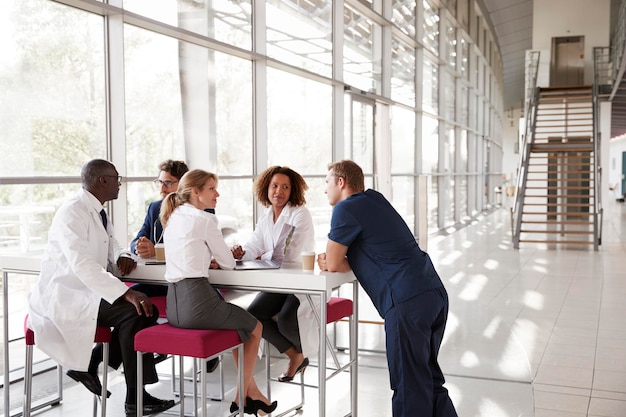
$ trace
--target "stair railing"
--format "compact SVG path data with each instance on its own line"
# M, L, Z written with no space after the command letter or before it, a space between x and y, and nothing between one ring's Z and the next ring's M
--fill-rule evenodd
M540 51L527 51L526 78L525 117L526 121L524 134L521 139L520 150L520 158L517 171L517 180L513 202L511 209L511 228L514 248L518 249L520 236L524 196L526 191L526 181L531 148L535 130L537 105L539 94L539 90L537 87L537 78L539 65Z
M594 53L594 73L593 96L593 126L594 162L594 250L598 250L598 246L601 244L602 236L603 211L602 198L601 134L598 128L599 120L598 120L600 100L600 96L609 92L612 78L610 59L610 47L595 47L593 51Z

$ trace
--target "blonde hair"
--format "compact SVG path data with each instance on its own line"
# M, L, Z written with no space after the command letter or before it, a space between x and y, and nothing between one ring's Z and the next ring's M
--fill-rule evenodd
M217 182L218 178L216 174L198 169L187 171L181 178L176 192L173 192L167 195L163 200L160 212L160 220L163 227L166 227L168 220L175 209L182 204L189 203L193 189L202 190L210 178L213 179Z

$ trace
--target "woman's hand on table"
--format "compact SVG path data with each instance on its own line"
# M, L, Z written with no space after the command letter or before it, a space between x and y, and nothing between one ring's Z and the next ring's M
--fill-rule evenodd
M240 245L236 245L231 248L231 252L232 252L234 258L239 260L240 259L244 256L245 252L241 246Z
M209 269L218 269L220 268L219 265L215 259L211 259L211 260L210 264Z

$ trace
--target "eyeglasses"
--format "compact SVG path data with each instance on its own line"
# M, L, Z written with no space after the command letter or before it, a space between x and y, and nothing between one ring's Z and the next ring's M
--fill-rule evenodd
M113 175L103 175L101 176L106 177L117 178L117 183L121 185L123 176Z
M163 181L159 179L154 179L153 182L156 187L160 187L163 185L164 185L168 188L172 186L174 184L179 182L178 180L174 181L167 180Z

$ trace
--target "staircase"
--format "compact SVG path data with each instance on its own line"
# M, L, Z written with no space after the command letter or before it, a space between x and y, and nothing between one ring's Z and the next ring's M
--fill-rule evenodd
M594 106L592 86L556 87L538 88L530 118L529 141L526 145L524 163L520 170L521 182L518 197L517 219L514 229L514 247L519 248L519 243L545 243L550 245L591 246L596 250L599 243L596 193L597 171L594 125Z

